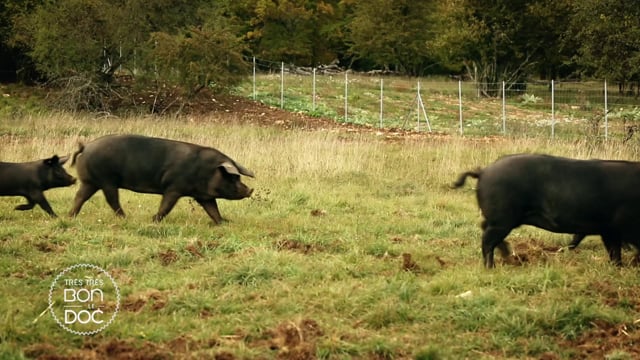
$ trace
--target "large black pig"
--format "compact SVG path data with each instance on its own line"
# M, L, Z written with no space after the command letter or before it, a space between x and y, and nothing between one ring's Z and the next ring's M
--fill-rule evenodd
M522 225L532 225L552 232L575 234L573 245L577 244L586 235L601 235L611 261L621 265L621 245L626 242L638 248L640 238L640 163L625 161L599 160L578 160L546 155L520 154L502 157L486 168L462 173L453 186L461 187L468 176L478 179L476 197L484 219L482 223L482 253L486 268L494 267L494 250L497 246L505 253L506 244L505 239L512 230Z
M26 198L27 204L18 205L14 209L23 211L32 209L37 204L52 217L57 217L44 195L44 191L52 188L69 186L75 183L76 180L64 170L63 165L68 160L68 156L60 158L56 155L50 158L30 162L16 163L0 162L0 196L22 196Z
M78 151L73 154L72 166L77 163L77 172L81 185L76 195L70 215L75 216L79 213L83 204L98 190L102 190L108 203L118 216L125 216L119 201L118 189L122 188L141 193L162 194L162 199L158 212L153 217L153 221L160 221L172 210L178 199L184 196L192 197L200 204L215 223L219 223L223 220L219 212L216 198L239 200L250 196L254 191L241 182L241 175L253 177L253 173L216 149L185 142L134 135L109 135L97 139L85 145L80 144Z

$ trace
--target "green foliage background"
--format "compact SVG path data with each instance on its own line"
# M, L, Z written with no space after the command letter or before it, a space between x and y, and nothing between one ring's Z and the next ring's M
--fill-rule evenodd
M101 76L107 82L116 70L142 77L179 84L189 90L212 84L219 92L236 83L242 71L241 59L253 56L272 61L293 63L299 66L316 66L337 60L346 67L358 70L388 69L411 75L446 74L450 73L463 74L479 82L522 81L532 77L551 79L597 76L621 83L623 91L639 80L640 26L640 11L635 1L559 0L484 1L480 0L427 1L385 0L366 1L348 0L224 0L215 2L172 0L149 2L137 0L121 1L90 0L22 1L7 0L0 7L0 51L12 61L13 68L26 77L33 78L32 67L49 79L81 73L87 76Z

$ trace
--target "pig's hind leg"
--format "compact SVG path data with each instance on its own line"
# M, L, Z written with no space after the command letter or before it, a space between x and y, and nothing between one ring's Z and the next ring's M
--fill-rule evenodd
M19 205L14 208L15 210L24 211L33 209L33 207L37 204L29 198L27 196L27 204L23 204Z
M83 182L80 187L75 196L74 201L74 205L72 209L69 213L69 216L74 217L79 213L84 203L92 196L97 192L99 188L94 185Z
M513 227L507 226L501 226L497 224L492 224L485 220L481 226L483 230L482 241L482 251L485 268L491 268L495 267L494 258L494 251L497 246L503 258L507 258L510 254L508 243L505 240L506 236L510 233Z
M168 192L163 195L159 209L157 214L153 216L153 222L160 222L173 208L181 196L181 194L172 192Z
M121 217L125 217L125 214L121 206L119 201L119 197L118 188L109 186L104 188L103 186L102 191L108 204L113 210L117 216Z

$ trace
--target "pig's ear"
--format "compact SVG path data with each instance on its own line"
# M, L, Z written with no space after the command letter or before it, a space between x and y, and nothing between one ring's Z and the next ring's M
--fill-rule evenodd
M233 163L226 161L219 166L223 168L227 173L240 176L241 175L238 169Z
M228 161L225 161L219 166L224 168L227 173L231 174L238 175L238 176L243 175L251 177L254 177L254 173L249 170L245 168L240 165L236 165Z
M255 176L253 172L245 168L241 165L240 164L236 164L238 169L240 173L241 174L250 177L254 178Z
M59 163L60 165L64 165L70 158L71 157L67 155L67 156L60 157L59 159Z
M60 160L58 156L56 155L55 155L50 158L43 160L43 163L48 166L54 166L58 164Z

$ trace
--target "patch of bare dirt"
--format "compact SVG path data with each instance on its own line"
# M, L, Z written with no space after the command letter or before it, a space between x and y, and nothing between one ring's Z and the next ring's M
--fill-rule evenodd
M127 274L125 269L119 268L115 268L110 270L110 272L111 276L115 279L118 284L123 285L129 285L133 283L133 281L132 277Z
M54 345L45 343L31 345L24 350L25 356L39 360L142 360L197 359L202 358L200 351L216 348L220 345L220 341L214 338L207 340L197 340L187 335L182 335L165 343L156 343L145 341L141 343L133 340L87 338L80 348L67 354L61 354ZM222 351L214 355L214 359L229 360L235 359L234 355Z
M287 130L296 129L314 131L339 131L349 133L370 133L389 141L397 141L427 138L440 139L445 139L451 136L443 133L417 131L394 128L385 128L381 129L375 126L346 123L342 123L332 119L312 116L301 112L291 112L243 97L226 95L214 95L207 92L201 92L196 99L189 104L189 119L194 122L203 121L215 121L225 123L241 123L269 127L279 127ZM493 142L502 139L500 136L482 138L481 141Z
M161 309L165 307L168 301L168 295L164 292L153 289L143 293L133 294L130 295L122 301L121 307L123 311L134 312L139 312L148 305L151 310L156 311Z
M517 266L525 264L545 262L559 253L563 251L563 247L561 246L547 244L543 241L533 238L515 238L509 242L511 242L512 255L504 261L508 264Z
M261 338L251 345L257 347L263 347L277 353L277 359L298 360L307 360L316 359L316 342L318 338L324 335L324 332L316 321L312 319L304 319L297 322L288 321L280 324L274 329L266 330Z
M281 251L282 250L286 250L303 253L303 254L307 254L323 250L320 245L306 244L299 241L287 239L280 239L275 242L275 246L277 250Z
M177 261L179 257L177 253L173 250L170 249L165 251L158 253L158 256L162 265L167 266Z
M62 246L52 243L48 241L44 241L36 243L35 247L40 251L45 253L49 253L51 252L56 253L60 253L64 251L65 250L64 246Z
M203 243L202 242L198 240L198 241L188 244L185 248L186 251L190 253L193 257L200 258L204 257L203 256L202 251L204 247Z
M607 358L614 352L623 352L629 355L623 358L637 359L640 358L640 349L637 345L640 341L640 333L635 325L621 324L612 324L602 321L593 322L593 328L574 340L565 340L563 344L578 351L579 355L575 358L588 359L603 359Z
M402 256L403 261L402 264L402 270L410 272L418 272L420 271L420 267L414 260L413 262L412 255L409 253L403 253Z
M432 255L425 258L420 259L420 265L411 253L402 253L400 257L401 261L400 269L403 271L412 273L416 274L431 274L441 268L445 268L448 264L447 262L443 260L440 256L436 255Z

